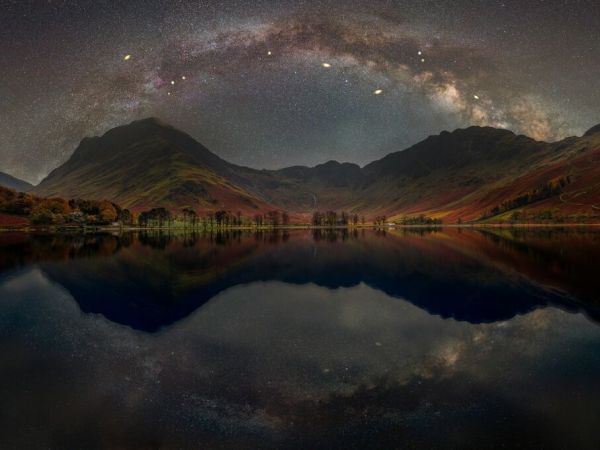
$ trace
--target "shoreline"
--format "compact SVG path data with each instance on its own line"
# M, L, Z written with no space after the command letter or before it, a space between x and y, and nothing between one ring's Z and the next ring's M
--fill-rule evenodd
M517 223L511 224L501 223L497 224L485 223L473 223L471 224L450 224L428 225L423 224L405 225L386 225L328 226L315 226L306 224L278 226L265 226L261 227L249 226L214 227L208 228L204 227L174 226L150 227L128 226L47 226L5 227L0 227L0 233L15 232L33 233L38 232L58 233L67 232L91 233L106 232L117 232L121 233L128 232L158 231L197 232L249 231L254 232L264 232L284 230L376 230L417 229L441 229L445 228L468 229L497 228L503 229L520 228L591 228L600 227L600 223Z

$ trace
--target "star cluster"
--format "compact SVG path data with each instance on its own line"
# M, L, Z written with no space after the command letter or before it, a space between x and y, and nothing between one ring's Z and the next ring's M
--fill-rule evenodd
M540 139L553 140L579 133L600 120L600 82L596 75L600 67L600 8L593 2L427 1L336 1L300 2L270 1L184 2L132 1L128 2L52 0L8 3L0 20L0 169L35 183L69 156L83 136L101 133L112 127L146 116L156 116L186 131L227 160L260 168L319 163L331 158L363 164L445 129L474 125L502 127Z

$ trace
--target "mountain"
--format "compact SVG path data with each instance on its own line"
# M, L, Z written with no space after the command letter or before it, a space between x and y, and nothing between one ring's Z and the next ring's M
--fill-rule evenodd
M208 210L226 207L248 213L274 207L252 195L230 181L232 165L212 153L188 135L155 119L150 118L112 129L100 137L84 138L68 161L53 171L32 192L48 197L56 196L71 198L109 199L124 207L139 211L156 206L166 206L179 209L185 207Z
M8 188L16 190L20 192L26 192L32 189L33 185L25 181L21 180L3 172L0 172L0 186L8 187Z
M516 213L529 217L566 216L598 217L600 213L600 126L593 128L581 137L573 137L554 143L542 142L504 130L485 127L470 127L432 136L408 149L392 153L362 168L354 164L331 161L312 167L295 166L277 170L257 170L232 164L218 157L188 135L152 117L111 130L101 137L85 138L68 161L52 172L32 191L38 195L68 197L105 198L137 211L156 206L165 206L175 210L187 207L207 211L223 208L249 215L271 209L288 210L296 220L307 220L314 210L344 210L371 218L382 214L392 219L423 214L449 222L487 218L504 220Z
M595 134L600 133L600 124L589 129L584 135L585 136L591 136Z
M594 204L600 202L600 192L595 181L600 172L593 163L600 155L600 135L595 134L577 138L569 138L556 143L544 143L509 131L485 127L471 127L430 137L405 151L393 153L366 166L363 170L371 183L366 187L365 197L383 213L393 216L400 212L404 214L424 214L452 221L460 218L470 220L512 209L511 204L534 212L549 209L558 209L562 215L594 214ZM548 187L561 183L566 185L547 193ZM576 197L586 201L572 203L566 199Z

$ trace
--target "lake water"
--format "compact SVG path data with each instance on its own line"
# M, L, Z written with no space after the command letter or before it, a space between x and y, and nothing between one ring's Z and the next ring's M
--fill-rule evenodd
M190 234L58 235L0 234L0 448L343 448L600 448L600 229L491 230L445 229L388 231Z

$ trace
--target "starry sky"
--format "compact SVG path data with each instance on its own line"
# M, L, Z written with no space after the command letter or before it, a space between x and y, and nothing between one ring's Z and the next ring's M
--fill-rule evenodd
M431 134L471 125L499 126L546 141L579 134L600 121L600 4L595 0L533 0L525 1L467 0L375 0L289 1L285 0L219 1L0 0L0 170L35 183L70 156L82 138L151 115L186 131L218 155L234 163L260 168L277 168L296 164L313 165L332 159L363 164L416 143Z

